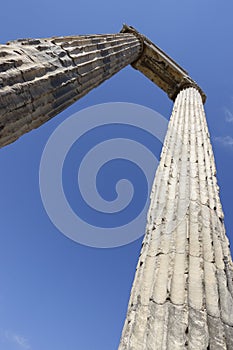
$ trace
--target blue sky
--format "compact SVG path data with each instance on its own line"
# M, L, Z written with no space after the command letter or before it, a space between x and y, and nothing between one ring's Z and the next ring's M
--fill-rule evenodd
M141 243L141 239L122 247L107 249L99 249L88 247L75 243L64 236L53 226L42 205L39 189L39 165L42 152L49 136L60 123L75 112L92 105L105 102L120 101L137 103L151 108L159 112L168 119L172 108L172 103L167 96L137 71L128 67L40 128L22 137L17 142L0 150L0 203L1 215L0 260L0 350L21 350L25 349L40 350L108 350L117 349L125 316L130 291ZM198 82L207 94L206 112L216 160L218 180L228 236L233 246L233 220L232 209L233 187L233 82L232 65L233 59L232 36L233 28L232 17L233 5L230 0L222 2L215 0L144 1L146 2L126 1L111 2L104 0L93 2L89 0L57 2L47 0L35 1L23 0L19 2L14 0L1 3L0 22L0 38L1 44L16 38L43 37L76 34L113 33L120 31L122 24L126 23L134 26L159 46L188 71L193 78Z

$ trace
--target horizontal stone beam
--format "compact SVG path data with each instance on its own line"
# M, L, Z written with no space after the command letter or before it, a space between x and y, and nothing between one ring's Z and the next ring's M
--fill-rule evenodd
M181 67L171 58L158 47L147 38L141 34L134 28L125 24L120 32L125 33L131 33L140 38L143 43L143 51L140 57L134 62L132 64L133 67L141 72L163 90L166 92L170 99L174 101L179 92L184 89L188 87L193 87L197 89L201 95L203 103L204 103L206 99L206 95L193 79L189 76L188 72Z
M114 34L56 37L44 39L27 39L11 41L5 45L0 45L0 148L14 141L26 132L38 127L53 117L126 66L130 64L141 72L166 92L170 98L174 100L179 91L188 87L195 87L200 93L204 102L206 97L198 85L189 77L188 73L148 39L139 33L132 27L125 25L120 33Z

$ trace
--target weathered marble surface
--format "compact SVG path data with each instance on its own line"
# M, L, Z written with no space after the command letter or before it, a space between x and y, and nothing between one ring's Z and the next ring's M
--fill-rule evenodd
M186 87L194 86L198 89L204 102L206 97L204 93L187 72L147 38L131 27L124 25L122 31L116 34L58 37L43 39L30 39L16 40L0 46L0 147L9 144L25 133L41 125L53 117L127 65L130 64L151 80L168 94L169 98L174 99L180 90Z
M140 33L134 28L128 25L124 25L121 32L126 33L131 33L140 38L143 44L143 51L139 58L134 62L132 64L133 67L138 70L153 82L167 93L168 97L174 101L178 93L185 88L190 87L195 87L200 93L204 104L206 100L206 95L197 83L191 78L186 70L185 70L162 50L152 42L146 37Z
M176 97L175 103L153 188L146 232L133 286L119 350L176 350L180 349L203 350L233 349L233 267L229 249L229 243L225 233L221 204L219 198L214 159L202 103L205 99L205 94L182 68L146 38L133 29L125 26L120 34L59 37L44 39L29 39L14 41L0 47L0 147L9 144L25 133L39 126L60 112L127 65L131 64L159 86L173 99Z
M120 34L59 37L44 39L29 39L12 41L5 45L0 45L0 147L9 144L25 133L41 125L116 73L124 67L134 61L140 56L142 49L142 41L131 33L118 33Z
M219 197L219 189L217 184L214 158L201 97L198 91L194 88L189 88L180 92L175 102L164 145L159 166L157 170L151 196L151 203L148 215L148 222L130 298L127 315L120 344L119 350L180 350L185 349L200 350L209 349L213 350L228 349L233 349L233 267L229 247L229 242L225 234L222 209Z

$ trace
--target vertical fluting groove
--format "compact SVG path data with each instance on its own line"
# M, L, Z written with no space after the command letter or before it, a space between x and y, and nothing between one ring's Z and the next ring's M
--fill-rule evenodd
M117 34L81 36L62 37L43 39L27 39L10 42L6 45L0 45L0 147L12 142L25 133L41 125L63 110L126 66L134 61L140 56L142 49L142 43L136 36L130 33L121 33Z
M124 326L120 343L119 350L180 350L184 349L201 350L233 349L233 332L232 261L229 248L229 242L225 234L222 209L219 197L219 189L217 184L215 163L212 149L201 96L195 88L187 88L179 93L176 99L161 154L161 158L152 188L150 209L148 213L146 233L144 238L130 298L127 315Z

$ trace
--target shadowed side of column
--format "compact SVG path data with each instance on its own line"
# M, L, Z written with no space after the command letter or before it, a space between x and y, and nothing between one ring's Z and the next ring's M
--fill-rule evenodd
M45 39L34 39L16 40L0 46L0 148L14 141L26 132L38 127L60 112L123 68L137 59L142 51L142 41L131 33L118 33L120 34L57 37Z

